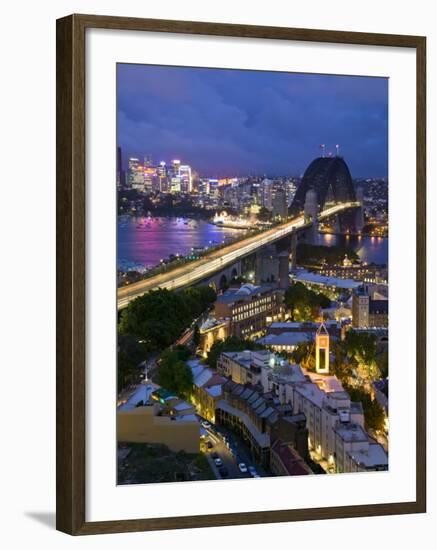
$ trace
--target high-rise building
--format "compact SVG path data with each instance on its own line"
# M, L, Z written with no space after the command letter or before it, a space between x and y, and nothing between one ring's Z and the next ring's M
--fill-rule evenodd
M163 161L161 161L157 169L158 187L159 191L164 193L168 192L168 179L166 163Z
M272 210L273 186L273 181L266 178L264 178L259 187L259 191L260 205L268 210Z
M129 187L130 187L139 191L144 191L144 176L143 167L137 158L131 157L128 162L129 170L128 179Z
M177 159L173 159L175 160L172 160L172 168L173 176L175 176L179 175L179 169L181 162L181 161Z
M287 198L285 189L276 189L275 194L272 200L272 214L273 218L279 218L282 220L286 220L288 213L288 209Z
M157 179L157 173L155 168L153 167L144 165L143 169L144 177L144 189L147 193L153 190L155 186L154 184L156 183Z
M122 163L122 151L120 146L117 147L116 166L116 179L117 187L121 187L124 183Z
M179 165L179 169L178 174L180 179L181 185L181 191L185 193L191 193L192 191L192 178L191 167L188 165Z

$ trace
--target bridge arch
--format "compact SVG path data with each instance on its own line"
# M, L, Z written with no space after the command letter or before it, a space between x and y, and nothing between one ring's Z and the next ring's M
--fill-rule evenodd
M223 273L220 277L219 282L219 289L224 289L226 288L228 284L228 280L226 276L227 275Z
M305 172L289 210L291 215L297 215L303 211L307 192L311 189L316 192L319 211L322 210L326 203L332 200L336 203L356 200L354 185L352 179L348 166L342 157L319 157L312 161Z

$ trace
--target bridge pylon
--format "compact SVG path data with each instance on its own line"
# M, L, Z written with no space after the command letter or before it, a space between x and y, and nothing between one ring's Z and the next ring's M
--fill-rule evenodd
M318 228L318 200L316 191L310 188L305 195L304 212L304 219L305 223L311 223L310 227L306 231L306 240L308 244L316 244L317 240Z

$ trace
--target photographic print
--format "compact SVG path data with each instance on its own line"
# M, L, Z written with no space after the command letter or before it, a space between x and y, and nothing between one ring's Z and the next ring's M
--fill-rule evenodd
M116 173L113 184L117 194L117 481L119 485L387 471L389 467L389 407L388 140L388 78L132 64L117 64L117 130Z

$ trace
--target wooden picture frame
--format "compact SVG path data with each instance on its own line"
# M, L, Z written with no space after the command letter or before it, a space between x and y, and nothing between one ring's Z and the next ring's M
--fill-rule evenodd
M194 22L86 15L71 15L57 21L57 287L57 530L74 535L282 522L426 512L426 377L425 370L426 352L426 258L425 254L426 192L426 41L425 37L382 34ZM409 502L287 510L96 522L86 522L85 473L85 436L86 418L85 395L85 322L86 312L85 289L85 263L86 249L85 216L86 195L85 190L85 33L88 28L112 29L267 39L382 46L415 49L417 65L417 213L417 387L416 500Z

